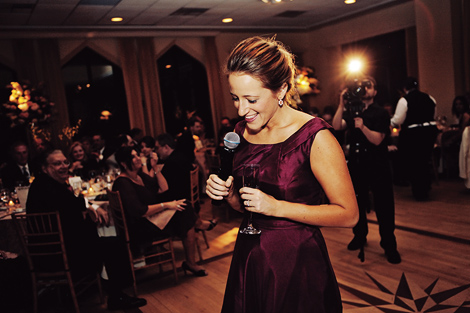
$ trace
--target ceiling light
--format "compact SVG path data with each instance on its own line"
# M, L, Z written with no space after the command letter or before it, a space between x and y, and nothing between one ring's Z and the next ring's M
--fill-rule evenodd
M123 18L121 17L115 17L111 18L111 21L114 22L119 22L123 21Z
M347 4L351 4L356 3L356 0L344 0L344 3Z
M281 0L260 0L263 2L269 4L275 4L280 3L283 1Z
M234 20L231 18L225 18L221 21L224 23L230 23Z

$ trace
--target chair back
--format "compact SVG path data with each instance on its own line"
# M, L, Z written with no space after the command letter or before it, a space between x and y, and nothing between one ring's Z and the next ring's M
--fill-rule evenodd
M190 204L195 208L195 204L199 202L199 168L200 167L196 166L195 167L190 173L190 200L189 198Z
M142 255L138 255L134 256L131 247L126 219L119 191L115 191L107 190L107 194L109 202L109 208L111 211L117 236L125 240L132 274L134 295L137 296L137 285L135 273L136 270L142 269L154 266L160 266L166 263L171 263L176 283L177 281L177 275L175 259L172 241L170 237L167 237L160 240L153 241L150 245L159 248L165 244L168 244L169 248L161 252L158 251ZM135 265L140 263L144 266L135 267ZM153 263L147 263L148 260L152 260ZM166 259L160 259L165 256L169 257Z
M97 272L74 282L69 267L60 218L59 211L54 212L21 214L22 215L13 214L12 217L15 227L19 235L27 259L32 281L33 300L34 312L38 312L38 286L62 285L66 285L70 288L70 293L76 313L80 313L77 297L90 286L96 283L98 287L101 301L103 304L103 296L99 273Z
M42 265L47 265L48 260L54 259L56 272L69 271L68 263L60 219L59 212L55 212L41 213L33 213L21 215L13 214L12 217L24 249L29 266L30 271L35 271L40 263ZM62 263L57 265L57 262Z
M107 194L109 202L109 208L111 211L112 217L116 231L117 236L123 239L126 243L130 243L127 224L123 207L119 191L115 191L107 190Z

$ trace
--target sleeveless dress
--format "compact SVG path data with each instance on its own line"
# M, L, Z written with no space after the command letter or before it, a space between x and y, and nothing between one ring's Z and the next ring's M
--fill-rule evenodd
M329 313L342 312L341 297L322 234L318 227L289 220L253 213L253 226L262 231L260 235L252 235L238 234L227 282L222 310L223 313L283 313L287 312L306 313ZM319 130L332 128L320 118L312 118L285 141L277 144L252 144L243 138L246 122L240 121L235 128L242 141L235 151L233 172L235 180L235 188L241 188L243 164L254 163L260 164L260 190L279 200L314 205L321 204L324 194L319 183L311 171L310 162L310 152L313 141ZM247 225L249 213L245 213L240 229Z

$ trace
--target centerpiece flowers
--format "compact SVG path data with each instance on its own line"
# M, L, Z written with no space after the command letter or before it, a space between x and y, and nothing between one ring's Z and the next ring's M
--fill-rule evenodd
M0 109L1 114L5 116L10 122L10 127L16 127L16 126L33 124L38 125L45 124L51 121L53 108L55 104L43 95L41 88L34 88L28 83L11 82L7 87L11 89L11 94L9 97L9 101L3 104Z

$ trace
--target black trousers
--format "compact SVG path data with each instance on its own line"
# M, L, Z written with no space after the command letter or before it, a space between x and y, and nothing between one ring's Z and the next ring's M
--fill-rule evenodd
M437 127L433 126L424 126L408 129L404 129L400 132L399 141L399 151L401 163L404 169L404 173L406 173L406 177L411 184L413 196L418 199L426 198L431 188L432 178L432 155L434 146L438 132Z
M395 250L397 247L396 239L394 234L395 226L395 212L392 176L389 162L386 158L379 160L375 158L360 157L356 159L350 159L348 165L357 198L359 209L359 221L353 229L354 236L365 240L368 233L367 211L371 208L370 194L372 194L373 205L379 226L379 231L381 238L380 244L383 249L387 251Z

